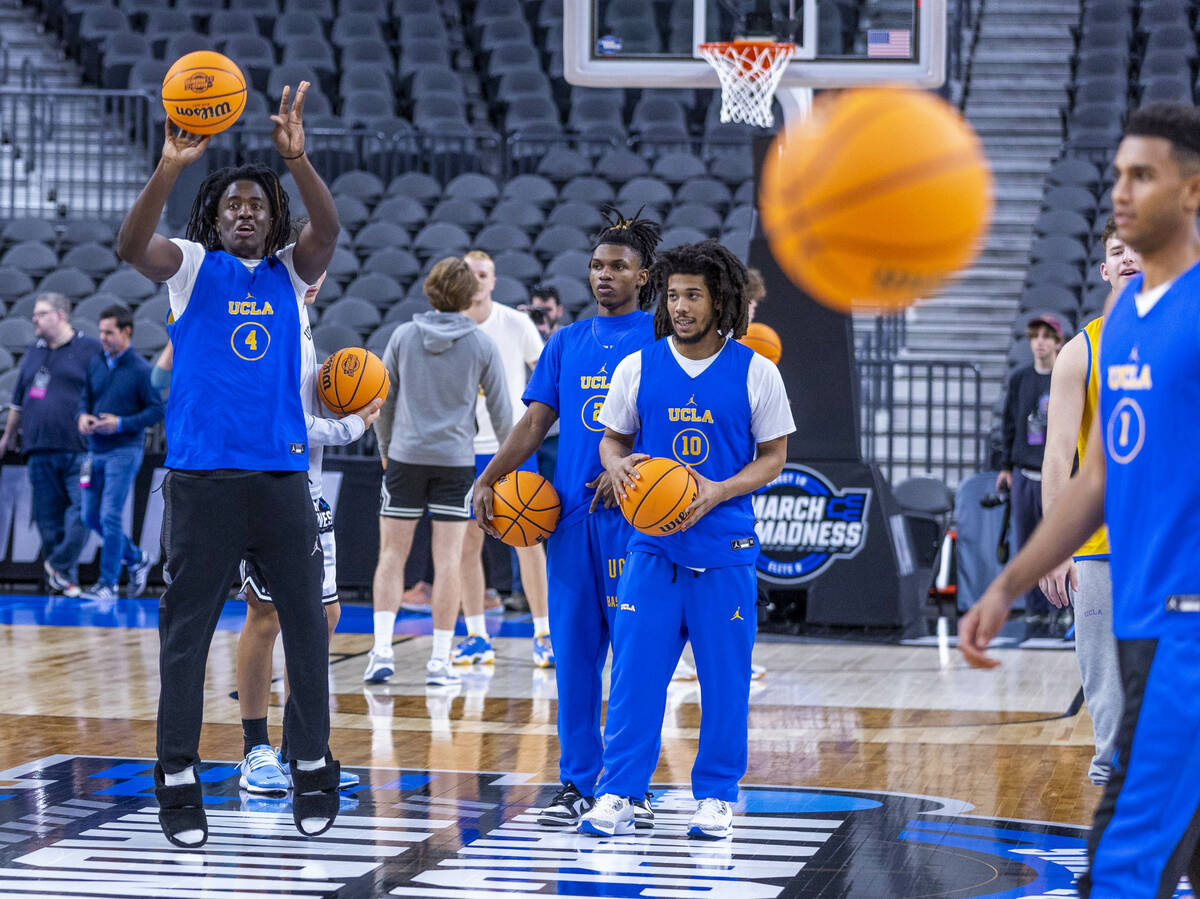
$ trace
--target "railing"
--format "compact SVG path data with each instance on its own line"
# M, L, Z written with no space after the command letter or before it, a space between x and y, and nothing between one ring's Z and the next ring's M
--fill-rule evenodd
M915 474L931 473L951 487L986 467L986 445L991 412L982 400L982 377L979 367L971 361L924 358L864 358L858 360L861 393L860 416L864 460L877 463L893 484Z
M894 359L905 345L906 339L906 317L902 314L886 316L875 316L872 322L872 330L866 334L860 333L856 350L860 358L879 359Z
M116 217L124 214L148 176L152 147L148 95L132 91L0 87L0 139L8 148L0 159L0 217L22 215L35 216Z

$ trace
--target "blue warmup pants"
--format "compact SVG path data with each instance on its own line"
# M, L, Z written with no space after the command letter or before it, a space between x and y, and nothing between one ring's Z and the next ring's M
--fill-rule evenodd
M550 630L555 653L557 695L557 726L560 749L560 776L562 783L572 782L584 797L592 795L602 764L601 718L603 695L602 675L609 648L611 620L617 600L617 586L631 530L618 510L599 510L558 527L546 542ZM656 731L654 748L657 755L658 735Z
M747 765L747 723L752 651L756 632L757 579L753 564L694 571L653 553L630 552L618 590L618 606L613 624L613 667L605 735L604 776L596 792L638 798L648 790L657 765L667 690L685 641L691 640L700 687L702 712L698 752L691 772L694 799L715 798L734 803Z
M1111 776L1095 816L1089 839L1090 870L1079 882L1079 895L1085 899L1146 899L1173 896L1181 875L1187 871L1195 889L1200 872L1197 844L1200 833L1200 678L1200 645L1194 635L1184 634L1152 640L1118 640L1118 650L1125 700Z

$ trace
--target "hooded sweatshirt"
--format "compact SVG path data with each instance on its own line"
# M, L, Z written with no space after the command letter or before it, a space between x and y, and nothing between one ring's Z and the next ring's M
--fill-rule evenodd
M474 466L475 409L477 396L483 392L490 418L501 443L512 429L512 416L502 361L494 341L480 330L474 321L462 313L432 311L418 314L393 332L381 358L391 380L391 388L375 424L381 455L404 464L446 466Z

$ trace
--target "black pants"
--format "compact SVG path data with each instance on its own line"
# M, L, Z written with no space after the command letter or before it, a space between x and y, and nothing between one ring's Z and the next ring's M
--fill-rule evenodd
M210 643L240 559L249 556L263 574L280 621L291 693L284 712L284 736L293 759L316 760L326 756L329 732L327 623L321 600L323 561L305 472L255 472L230 476L203 476L170 471L164 481L163 545L169 584L159 606L160 690L157 727L157 755L166 773L177 773L198 762L206 663Z
M1012 515L1012 522L1015 532L1018 550L1023 547L1043 517L1041 497L1041 481L1028 478L1018 468L1014 468L1011 491ZM1045 617L1053 614L1057 611L1049 602L1037 585L1025 594L1025 617Z

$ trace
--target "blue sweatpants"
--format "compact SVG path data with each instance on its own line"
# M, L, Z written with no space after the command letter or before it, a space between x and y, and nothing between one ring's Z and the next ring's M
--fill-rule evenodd
M1200 729L1200 646L1193 635L1186 633L1150 640L1117 640L1117 646L1125 697L1112 774L1096 812L1089 840L1090 869L1079 882L1079 895L1085 899L1146 899L1172 896L1183 873L1188 873L1195 890L1200 873Z
M562 783L573 782L582 795L591 796L602 765L602 740L601 721L603 688L602 675L610 643L611 620L617 600L617 587L631 530L617 509L596 511L559 526L547 540L548 599L551 637L555 652L555 672L558 698L557 726L560 749L560 775Z
M715 798L730 802L737 800L739 782L747 768L747 723L752 651L756 632L757 581L754 566L744 565L697 571L676 565L658 554L630 552L618 590L618 607L613 624L613 670L605 732L604 775L596 792L638 798L648 790L658 759L667 690L685 641L691 640L700 685L702 712L698 751L692 770L692 790L695 799Z

